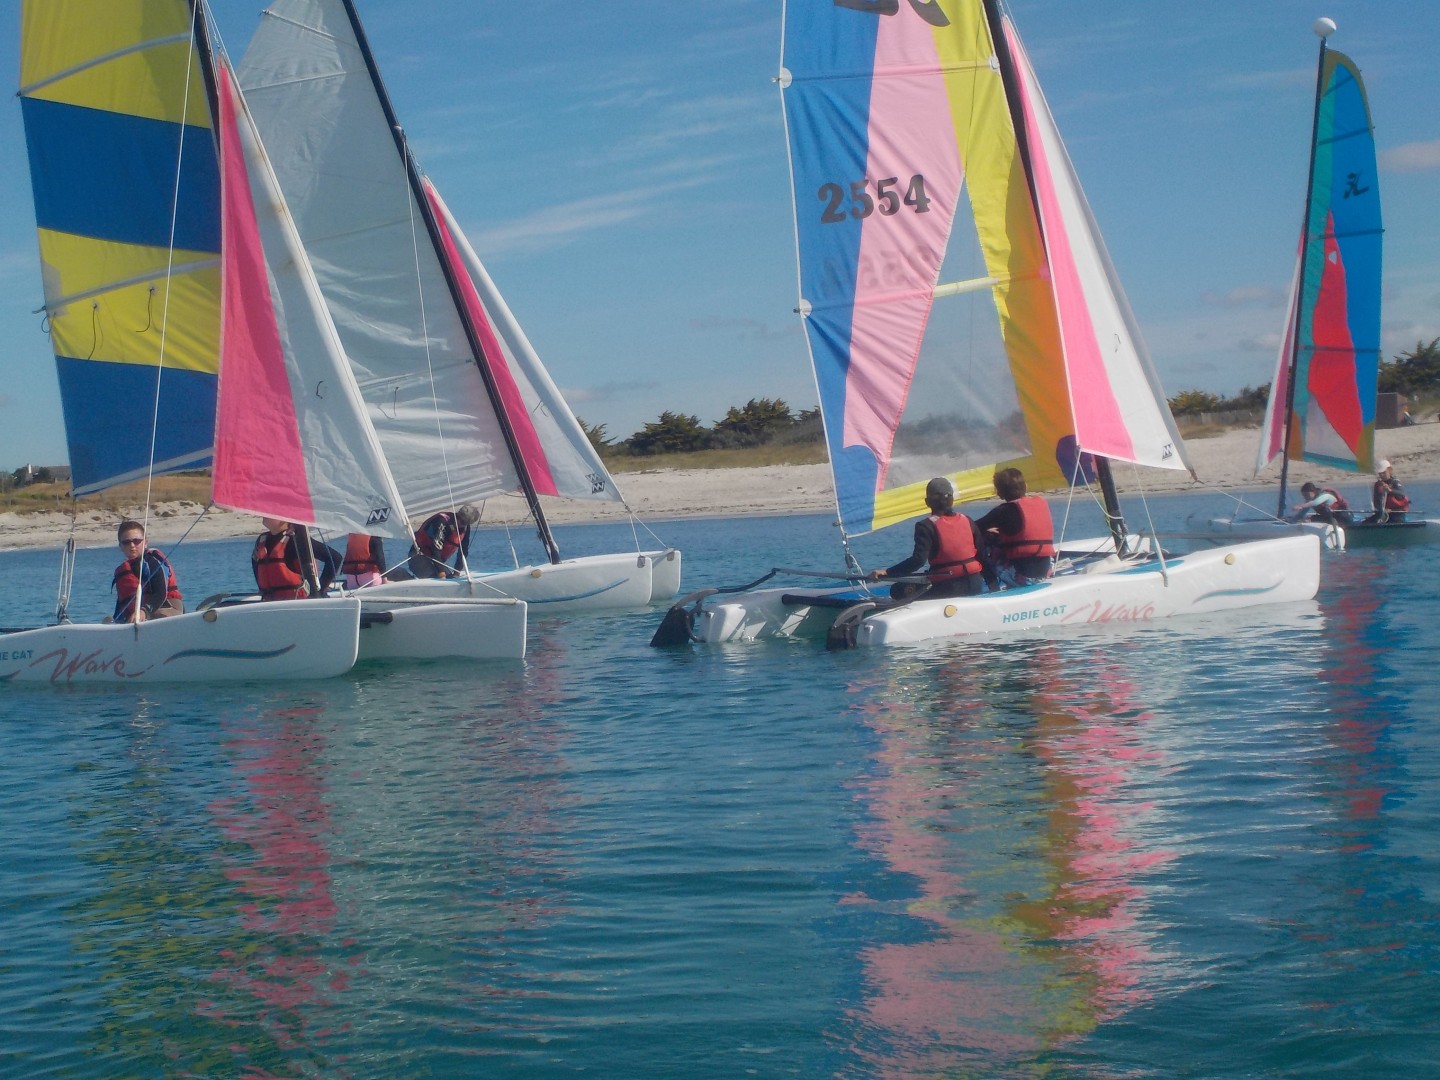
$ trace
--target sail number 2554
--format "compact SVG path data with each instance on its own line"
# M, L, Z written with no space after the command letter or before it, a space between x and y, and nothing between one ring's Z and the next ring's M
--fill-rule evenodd
M851 218L860 219L868 218L877 211L884 216L893 216L907 206L915 213L928 213L930 200L926 192L923 174L914 174L905 184L902 195L900 177L890 177L874 181L866 179L850 183L847 188L839 183L824 183L818 190L817 197L824 205L820 219L822 223L839 223Z

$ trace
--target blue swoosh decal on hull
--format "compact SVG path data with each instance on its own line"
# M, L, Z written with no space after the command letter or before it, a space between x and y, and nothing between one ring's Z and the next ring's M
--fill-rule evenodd
M590 598L612 590L626 583L627 578L622 578L588 592L566 596L525 601L530 604L537 604L560 603Z
M1254 596L1263 595L1276 590L1282 583L1278 582L1267 587L1243 589L1217 590L1196 596L1197 602L1217 597L1234 596Z
M265 660L284 655L297 647L294 643L279 649L268 651L205 649L184 650L171 656L162 663L166 664L177 660L195 657L246 660Z

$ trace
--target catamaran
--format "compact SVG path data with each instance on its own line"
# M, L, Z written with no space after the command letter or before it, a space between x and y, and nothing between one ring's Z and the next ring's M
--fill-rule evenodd
M355 7L349 0L275 0L267 10L239 68L243 84L370 410L382 446L410 509L418 518L518 491L523 493L548 561L492 571L472 567L455 579L388 582L364 590L374 597L514 595L549 612L642 606L678 593L681 565L679 550L664 548L563 559L545 515L541 497L623 501L612 479L430 179L421 172L395 115Z
M79 0L27 0L22 10L22 105L32 172L47 317L57 364L76 496L161 472L202 467L214 458L212 499L220 506L342 532L365 530L405 538L405 511L228 61L216 48L203 1L155 0L96 8ZM465 624L468 655L523 655L524 604L410 606L393 613L350 597L215 608L145 622L78 625L67 619L71 544L55 624L0 636L0 682L196 681L317 677L340 674L367 656L434 656L434 636Z
M799 303L818 389L847 565L844 588L705 589L674 604L651 643L722 642L775 636L824 635L832 646L888 644L1094 623L1130 622L1312 598L1319 585L1319 544L1314 536L1296 536L1174 556L1126 531L1110 462L1188 470L1185 450L1132 314L1013 22L996 0L792 2L785 4L781 89L790 149L800 276ZM870 590L849 539L921 515L927 479L948 475L960 500L988 497L996 468L1020 467L1033 491L1072 485L1094 463L1111 537L1065 550L1053 578L974 597L898 601ZM982 331L963 305L980 296L992 300L1000 328L994 353L976 352ZM962 265L969 238L976 268Z
M1255 471L1258 476L1278 457L1281 461L1277 507L1273 518L1253 515L1211 519L1212 531L1234 537L1265 537L1287 532L1311 532L1321 536L1328 547L1399 545L1440 541L1440 523L1418 519L1363 521L1359 512L1352 523L1285 520L1290 509L1287 500L1290 461L1304 461L1356 473L1373 473L1377 390L1381 353L1381 278L1383 229L1373 126L1361 73L1351 58L1327 46L1336 24L1325 17L1313 24L1320 41L1308 179L1301 235L1284 330L1259 441Z

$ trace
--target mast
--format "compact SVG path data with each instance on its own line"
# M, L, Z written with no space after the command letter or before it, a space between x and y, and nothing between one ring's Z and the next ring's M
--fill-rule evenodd
M552 564L560 561L559 549L546 519L512 424L507 414L477 328L462 294L454 265L445 257L439 224L425 192L420 172L402 128L398 122L362 25L352 0L343 0L344 7L382 109L405 167L413 198L419 209L432 245L437 253L455 307L496 415L497 420L528 505L535 520L539 537Z
M1314 31L1320 38L1312 132L1303 219L1299 271L1297 275L1294 323L1291 328L1291 352L1286 383L1286 399L1281 458L1282 463L1276 517L1284 517L1287 509L1287 488L1289 455L1294 417L1293 407L1298 364L1307 254L1310 238L1309 232L1312 207L1318 132L1328 36L1336 29L1334 22L1322 17L1314 25Z
M1024 164L1025 176L1037 227L1043 235L1044 230L1031 164L1031 153L1025 120L1019 109L1020 93L1016 75L1016 66L1005 37L1000 10L1000 0L984 0L984 12L995 52L1016 139L1018 156ZM1092 454L1100 485L1107 527L1119 553L1124 551L1126 528L1109 458Z

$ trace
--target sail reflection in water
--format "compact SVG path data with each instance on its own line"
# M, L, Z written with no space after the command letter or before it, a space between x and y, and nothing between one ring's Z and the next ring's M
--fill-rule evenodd
M1115 662L1097 666L1042 641L1008 649L1001 659L990 649L958 651L943 664L900 664L883 684L851 686L880 745L859 794L869 813L859 839L893 873L912 880L916 893L899 904L861 893L850 902L918 922L899 933L904 940L869 946L863 950L861 999L853 1011L860 1053L885 1075L927 1075L1005 1058L1025 1058L1097 1026L1147 999L1151 969L1160 963L1145 924L1147 872L1170 859L1152 807L1135 793L1169 768L1167 754L1146 731L1151 719Z

